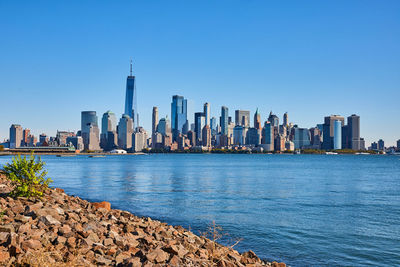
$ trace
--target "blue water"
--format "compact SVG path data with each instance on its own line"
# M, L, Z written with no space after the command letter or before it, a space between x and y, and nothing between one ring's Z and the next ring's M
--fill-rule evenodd
M58 158L54 156L43 156L50 176L54 181L54 186L63 188L68 193L93 201L107 200L116 208L128 210L140 216L147 216L173 224L191 228L193 232L204 231L213 220L234 238L244 238L235 248L240 251L251 250L264 259L282 261L292 266L369 266L400 266L400 157L392 156L336 155L266 155L160 154L140 156L108 156L104 158L89 158L85 156ZM0 165L8 162L11 157L0 157Z

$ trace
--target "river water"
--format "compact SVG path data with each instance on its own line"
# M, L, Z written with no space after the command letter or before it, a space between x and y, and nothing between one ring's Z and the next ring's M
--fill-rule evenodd
M66 157L42 156L50 176L54 181L53 186L63 188L67 193L92 201L110 201L113 207L129 211L139 216L147 216L175 225L181 225L197 233L204 231L213 220L230 236L223 239L221 243L232 244L237 239L242 239L235 248L241 252L251 249L263 259L282 261L292 266L400 266L400 157L372 155L256 155L182 154L156 154L151 155L139 155L107 156L103 158L90 158L86 156ZM12 157L0 157L0 164L8 163Z

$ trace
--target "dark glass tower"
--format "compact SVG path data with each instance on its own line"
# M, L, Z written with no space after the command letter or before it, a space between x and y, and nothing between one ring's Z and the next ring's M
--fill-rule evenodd
M130 74L127 78L126 90L125 109L125 110L124 114L129 116L133 121L133 128L138 127L137 114L137 97L135 81L135 76L133 76L132 71L132 62L131 60L130 67Z
M188 130L187 111L187 100L182 96L174 95L172 99L171 108L171 119L172 117L171 125L173 137L174 141L176 138L179 134L180 133L186 134Z

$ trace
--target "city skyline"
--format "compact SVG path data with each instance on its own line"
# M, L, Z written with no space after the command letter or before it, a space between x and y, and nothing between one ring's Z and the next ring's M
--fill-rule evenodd
M331 114L346 116L355 113L362 118L361 131L367 145L382 138L387 146L396 145L400 131L398 100L400 96L398 71L400 59L399 35L394 34L400 27L399 2L388 1L383 4L370 1L355 1L351 3L318 3L285 5L274 3L221 3L183 4L177 11L162 2L156 8L146 3L130 3L110 5L82 3L71 3L68 8L59 3L51 3L46 10L39 4L0 3L0 22L8 26L0 30L5 41L0 44L3 53L0 75L4 111L0 116L0 141L7 139L10 124L17 123L31 130L37 136L43 132L53 136L57 130L79 130L81 110L96 110L99 117L108 110L113 111L119 119L124 110L124 100L129 59L133 58L138 94L138 110L141 125L151 133L152 107L157 105L160 118L170 114L170 96L181 95L188 99L188 121L193 124L193 112L203 111L203 103L210 102L211 116L220 117L220 106L227 106L230 111L244 109L254 113L258 107L263 123L271 109L282 120L283 112L289 112L290 119L302 127L310 128L322 122L322 118ZM133 18L128 15L131 9L141 10ZM106 21L99 14L107 15L111 19ZM73 12L75 20L71 21L68 16ZM340 17L340 22L331 18Z

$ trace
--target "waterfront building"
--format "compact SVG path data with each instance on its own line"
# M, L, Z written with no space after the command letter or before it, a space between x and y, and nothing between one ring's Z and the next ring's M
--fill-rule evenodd
M146 148L147 148L147 132L141 127L137 127L135 132L132 135L132 150L135 152L139 152Z
M281 135L286 138L287 134L287 129L285 125L280 125L277 127L275 128L278 128L278 135Z
M340 121L343 128L344 124L344 117L337 115L330 115L332 116L327 116L324 118L323 131L323 141L322 148L326 150L329 150L334 148L334 121Z
M172 142L172 138L171 135L163 135L162 138L162 145L165 149L167 147L171 147Z
M210 120L210 124L211 132L212 136L215 136L218 132L217 126L217 122L215 117L212 117Z
M113 131L109 131L107 134L107 140L105 148L102 148L106 151L110 151L118 148L118 135L116 131L115 130Z
M245 138L244 131L244 127L240 125L236 125L233 130L233 144L236 145L240 145L240 146L245 144Z
M373 150L378 150L378 143L374 142L372 143L371 144L371 145L370 149Z
M152 136L152 147L153 149L160 148L162 147L163 135L161 133L157 132L155 132Z
M59 146L63 146L67 145L67 138L75 136L75 134L74 132L62 131L58 131L57 129L57 132L55 140L58 144Z
M321 137L321 132L320 128L316 127L314 127L309 129L310 133L310 143L312 148L315 149L320 149L321 147L322 140Z
M29 135L28 138L27 142L28 140L27 146L34 147L32 146L36 146L37 142L37 138L33 135Z
M100 144L101 148L105 149L107 147L108 137L108 132L116 131L116 117L114 113L110 111L108 111L104 113L102 117L101 131L100 140Z
M221 127L221 134L226 135L228 135L228 127L229 121L228 108L226 106L222 106L221 109L220 125Z
M203 112L196 112L194 115L195 128L196 138L196 145L201 144L202 142L202 130L205 125L205 117Z
M247 130L246 137L246 144L250 145L259 146L257 145L261 144L261 130L254 127L255 128L250 128Z
M81 114L81 134L85 133L84 132L88 133L91 125L99 127L98 126L98 118L96 114L96 111L82 111Z
M186 134L188 130L187 109L187 100L182 96L175 95L172 97L171 110L171 123L172 133L173 137L177 137L180 133Z
M206 147L211 147L211 129L209 125L205 125L202 130L202 145Z
M286 140L284 136L280 134L279 134L275 140L275 143L276 151L285 151L285 144Z
M235 113L235 126L239 125L240 126L246 127L250 127L250 111L242 110L236 110Z
M283 125L287 127L289 125L288 118L288 114L286 111L283 116Z
M87 129L87 132L84 132L82 133L82 137L84 145L84 149L87 150L96 151L100 150L100 145L99 134L100 132L98 126L96 125L89 124L89 129ZM49 144L50 146L50 141Z
M348 132L349 143L349 147L347 148L350 148L354 150L360 150L362 149L361 145L360 130L360 116L356 115L357 114L353 114L347 118Z
M168 118L168 116L164 117L166 118L161 118L158 123L156 132L161 133L163 135L171 135L171 131L170 122Z
M398 140L397 141L397 150L400 150L400 139Z
M342 149L342 121L338 120L335 120L334 123L334 130L333 145L333 149Z
M276 115L272 113L272 110L269 115L268 120L272 125L274 127L278 127L279 125L279 119Z
M189 141L191 146L196 146L196 133L192 130L190 131L188 131L187 136L187 137Z
M120 119L118 126L118 144L119 148L126 150L131 149L132 147L132 142L133 126L134 124L132 119L129 115L123 114L121 118Z
M39 141L40 145L44 145L43 144L48 142L48 138L46 134L43 133L39 135Z
M139 126L138 123L137 118L138 120L137 113L137 93L135 80L135 76L133 74L132 65L132 61L131 59L130 66L130 73L128 77L127 76L126 89L125 106L125 110L124 115L130 116L128 117L132 119L132 124L133 124L132 128L134 129L134 128Z
M10 128L10 133L9 144L10 142L9 148L20 148L23 142L23 130L20 124L12 124Z
M254 128L258 130L261 130L262 126L261 121L261 116L258 110L258 108L257 108L255 113L254 116Z
M383 140L381 139L378 140L378 145L377 149L381 151L384 151L385 149L385 145Z
M300 128L295 126L292 130L293 134L293 140L295 148L296 149L301 149L308 148L310 145L310 133L308 129L306 128Z
M205 125L206 125L210 126L211 129L210 123L211 118L210 115L210 105L209 103L205 103L203 108L203 112L205 117Z
M264 127L262 131L262 144L270 145L272 149L268 149L269 151L273 150L274 142L274 128L272 124L268 121L266 121L264 125Z
M157 131L158 121L159 123L158 114L158 107L153 107L152 116L152 134L153 134Z
M66 142L68 145L71 144L74 146L75 150L81 151L84 150L84 145L83 140L81 136L70 136L66 138Z
M29 143L28 140L30 133L30 129L25 129L23 130L22 139L22 145L24 146L28 146Z
M236 125L232 122L231 121L228 125L228 135L226 135L230 138L233 138L233 130L235 126Z
M294 142L290 141L286 141L285 144L285 149L289 151L294 151L295 149L295 147Z

